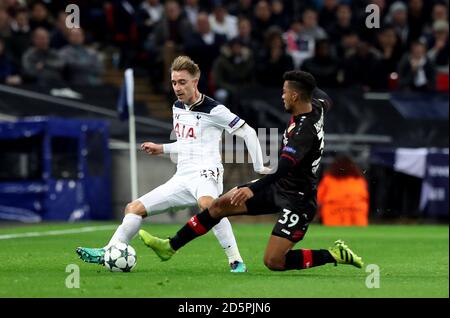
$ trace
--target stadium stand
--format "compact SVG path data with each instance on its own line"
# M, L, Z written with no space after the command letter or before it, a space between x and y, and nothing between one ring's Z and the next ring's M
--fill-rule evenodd
M174 99L170 87L167 69L173 56L189 53L203 69L201 86L203 92L223 101L233 110L255 127L284 129L287 114L281 110L280 89L282 72L295 68L310 71L318 80L319 86L327 91L335 102L328 116L326 129L328 141L323 160L325 169L339 153L349 154L367 172L368 180L390 175L386 166L372 165L372 152L380 147L399 148L448 148L448 42L448 1L439 0L391 1L341 1L295 0L273 1L260 0L246 1L102 0L40 1L13 0L0 2L0 118L8 120L30 116L103 119L109 123L111 139L122 141L127 139L127 125L117 119L115 107L125 67L133 67L135 75L135 92L138 140L168 141L171 128L171 105ZM386 213L377 213L381 209L392 209L394 198L387 199L383 189L371 186L371 217L384 217ZM71 32L65 25L67 4L77 4L80 9L81 31ZM380 9L380 28L370 29L366 27L366 5L376 3ZM226 179L225 186L248 180L252 172L243 172L244 167L228 166L230 178ZM405 202L395 208L400 216L418 217L419 202ZM407 195L420 197L421 179L411 183L416 185ZM408 184L408 177L402 176L394 181L402 188Z

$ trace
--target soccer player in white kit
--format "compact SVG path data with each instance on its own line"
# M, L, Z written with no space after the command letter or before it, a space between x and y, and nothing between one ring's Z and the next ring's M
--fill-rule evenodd
M223 130L243 138L253 162L254 171L263 174L269 173L270 169L264 167L261 149L255 130L222 104L200 93L197 87L200 76L200 69L188 56L180 56L175 59L171 68L171 77L173 90L177 97L177 101L173 105L173 125L177 141L169 144L157 144L150 142L146 142L141 145L141 149L150 155L169 154L177 154L177 170L174 176L164 184L158 187L127 205L125 209L125 217L107 245L102 248L93 248L77 247L76 252L84 262L104 264L104 253L108 247L118 242L129 243L139 230L143 218L176 209L197 205L202 210L209 208L214 199L218 198L223 193L223 167L221 162L220 143ZM231 268L231 272L246 272L247 270L238 249L229 219L225 218L212 229L215 235L224 250Z

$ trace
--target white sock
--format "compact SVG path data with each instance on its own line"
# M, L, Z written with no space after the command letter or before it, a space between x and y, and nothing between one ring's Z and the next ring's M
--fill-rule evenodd
M139 231L142 221L142 217L138 215L131 213L127 213L124 218L121 225L119 226L110 240L107 246L103 247L106 249L115 244L116 243L120 242L128 244L137 233Z
M235 261L243 262L243 261L239 252L232 228L228 218L223 218L219 223L212 228L214 234L218 240L228 258L229 263L233 263Z

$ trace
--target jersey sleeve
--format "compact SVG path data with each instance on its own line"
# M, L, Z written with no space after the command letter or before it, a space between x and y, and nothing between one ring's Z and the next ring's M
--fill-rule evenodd
M229 133L231 134L246 122L238 116L232 113L228 108L223 105L218 105L212 109L210 113L212 121L218 126L225 129Z
M314 141L315 135L312 130L312 127L308 127L307 125L302 126L304 127L297 128L293 136L289 138L288 142L281 150L280 157L288 159L292 161L296 165L303 159L305 155L309 151L312 146Z
M329 95L322 90L316 87L313 92L312 95L312 97L319 100L322 104L324 108L325 112L325 113L333 106L333 102Z

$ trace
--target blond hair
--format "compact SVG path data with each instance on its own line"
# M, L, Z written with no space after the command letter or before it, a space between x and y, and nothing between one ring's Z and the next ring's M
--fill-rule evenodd
M185 70L192 76L196 78L200 78L200 69L199 67L192 59L187 56L178 56L173 62L171 66L171 72L174 71L180 71Z

